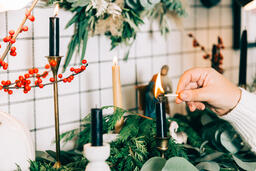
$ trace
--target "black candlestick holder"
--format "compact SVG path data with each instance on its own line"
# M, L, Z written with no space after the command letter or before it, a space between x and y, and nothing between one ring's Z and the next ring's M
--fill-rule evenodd
M60 139L59 122L59 111L58 94L58 85L57 78L58 80L57 74L58 76L58 71L62 56L46 56L51 67L51 70L53 74L54 81L53 85L54 95L54 107L55 125L55 133L56 151L56 163L54 164L54 168L58 168L57 169L61 167L60 156ZM54 61L55 65L52 65L53 61Z

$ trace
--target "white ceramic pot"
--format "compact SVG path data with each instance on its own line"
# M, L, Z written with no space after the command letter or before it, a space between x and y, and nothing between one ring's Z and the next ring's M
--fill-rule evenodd
M26 127L20 122L13 117L6 113L2 112L0 112L0 171L12 171L17 169L16 163L17 164L21 167L22 171L30 170L29 169L29 160L34 160L35 158L35 154L33 142L30 133Z
M84 155L89 161L88 165L87 165L85 170L88 171L110 171L110 169L108 165L105 161L107 160L110 155L110 145L106 143L103 143L103 146L91 146L91 143L89 143L84 145Z

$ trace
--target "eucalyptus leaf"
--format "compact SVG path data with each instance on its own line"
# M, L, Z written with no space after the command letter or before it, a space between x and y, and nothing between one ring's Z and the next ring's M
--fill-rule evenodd
M211 161L216 159L222 156L223 155L225 154L222 152L215 152L210 154L209 154L205 156L198 160L201 162L206 161Z
M198 169L192 164L184 158L180 157L173 157L169 159L166 163L163 169L161 170L164 171L198 171Z
M247 171L255 171L256 169L256 162L245 162L241 160L234 155L233 156L234 160L238 166Z
M232 142L233 142L230 136L227 131L225 131L221 133L220 138L221 143L229 152L233 154L238 152L239 150L240 149L236 147Z
M220 167L218 163L214 162L202 162L198 164L197 163L196 168L200 170L215 171L219 171L220 169Z
M166 159L159 157L153 157L149 159L143 166L140 171L161 171L164 166L166 162Z

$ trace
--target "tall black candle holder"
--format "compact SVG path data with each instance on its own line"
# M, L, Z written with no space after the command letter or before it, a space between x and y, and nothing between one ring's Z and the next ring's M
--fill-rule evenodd
M60 139L59 122L59 111L58 94L58 81L57 83L58 78L57 78L59 66L61 61L62 56L46 56L50 65L51 66L51 70L53 74L54 81L53 85L54 95L54 107L55 125L55 134L56 152L56 163L54 164L54 168L58 168L57 169L61 167L60 156ZM54 62L52 61L56 61L54 63L57 65L51 65Z

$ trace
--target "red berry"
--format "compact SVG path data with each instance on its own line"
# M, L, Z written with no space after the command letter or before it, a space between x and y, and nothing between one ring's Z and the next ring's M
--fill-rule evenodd
M12 46L14 47L11 47L10 51L11 49L11 52L15 52L16 51L16 47Z
M23 76L19 76L19 80L21 81L25 79L24 78Z
M29 74L32 74L30 75L34 74L34 73L33 69L29 69Z
M47 77L48 73L46 70L45 72L44 72L42 77L45 78Z
M10 90L8 92L9 95L13 94L13 92L14 91Z
M26 80L26 84L31 84L31 81L30 80Z
M72 80L70 77L66 79L68 80L67 81L70 83Z
M10 30L9 33L12 37L15 33L15 31L14 30Z
M81 70L85 70L87 68L85 66L81 66Z
M55 80L52 76L50 79L51 82L54 82Z
M1 49L1 45L0 43L0 47Z
M31 15L27 18L31 21L34 22L35 21L35 17L32 15Z
M22 31L26 31L24 32L28 31L28 26L23 26Z
M6 82L4 80L0 82L2 83L0 84L5 85Z
M7 85L7 86L11 84L11 81L9 80L7 80L5 84Z
M67 78L64 78L63 81L65 84L67 82Z
M74 78L74 76L72 75L69 77L72 81Z
M3 65L3 69L6 70L7 70L8 66L8 63L4 63Z
M17 82L16 85L17 87L21 87L22 85L22 83L21 82Z
M29 92L26 90L22 91L26 94Z
M5 43L10 41L10 39L7 35L7 37L3 38L3 40Z
M26 85L25 88L25 90L30 91L31 89L32 88L28 85Z
M17 41L13 38L11 38L10 43L13 44Z
M18 54L14 51L11 51L10 54L12 56L16 56Z
M4 92L8 92L8 89L4 89Z
M87 62L87 60L82 60L82 64L86 64Z
M45 66L45 69L49 69L50 67L49 63L48 65L47 63Z
M38 68L34 68L33 72L36 73L38 73L39 69L38 71Z
M37 85L40 87L38 88L43 88L45 86L42 84Z
M62 74L58 74L58 77L61 78L63 77Z
M26 79L30 77L31 76L27 73L24 75Z
M42 79L38 79L38 81L37 79L38 83L42 83Z
M58 64L57 63L55 60L52 60L50 63L51 66L54 67Z
M2 88L4 87L0 85L0 90L4 89Z
M75 70L72 66L70 69L71 73L72 72Z

